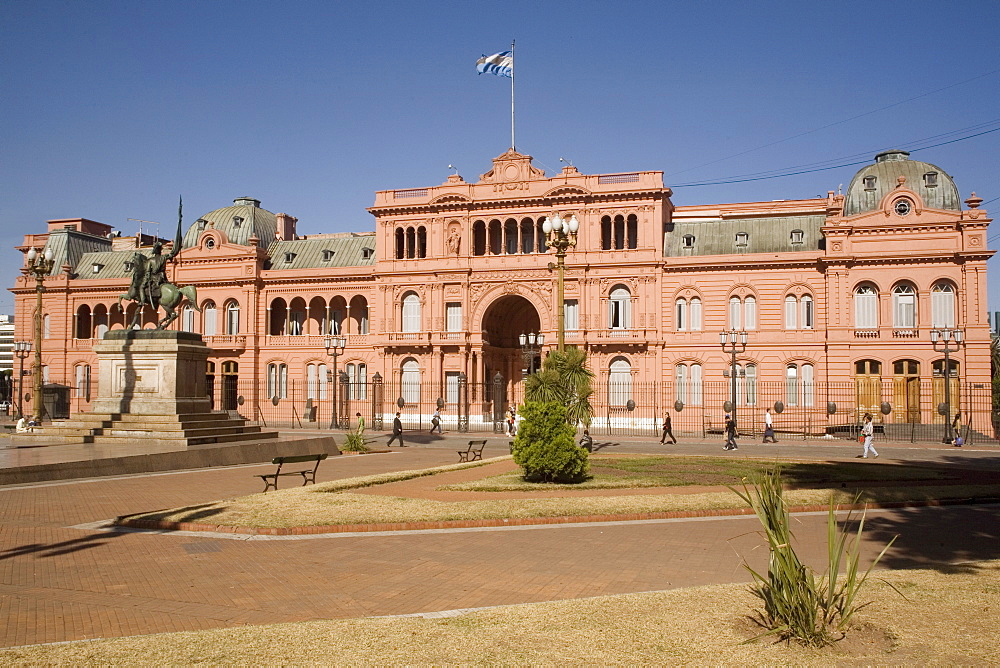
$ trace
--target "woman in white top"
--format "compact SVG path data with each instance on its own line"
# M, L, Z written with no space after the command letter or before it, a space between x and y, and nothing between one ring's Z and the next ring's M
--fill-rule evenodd
M870 413L866 413L864 417L864 422L861 433L864 439L863 444L864 449L862 455L858 456L862 458L868 458L869 450L875 459L879 456L872 443L873 443L874 428L872 422L872 416Z

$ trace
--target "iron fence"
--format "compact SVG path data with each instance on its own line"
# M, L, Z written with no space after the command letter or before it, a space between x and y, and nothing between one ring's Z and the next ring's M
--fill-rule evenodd
M865 412L872 413L876 427L876 438L916 442L944 441L951 426L960 430L967 443L998 443L999 412L992 404L992 388L986 384L951 383L951 424L945 414L943 380L866 380L857 382L796 384L740 381L734 413L740 434L759 438L764 426L764 409L771 408L775 432L804 438L855 438ZM231 411L252 422L272 428L354 428L360 413L369 430L387 430L397 410L406 430L430 429L431 416L440 409L443 429L473 432L503 432L506 411L524 404L523 383L496 378L491 382L450 384L382 382L330 382L309 384L290 379L279 396L268 397L266 381L223 376L208 384L213 409ZM721 433L733 386L727 380L680 384L665 382L612 384L596 387L590 399L593 410L590 431L595 436L658 436L665 415L671 415L674 434L704 437ZM90 397L70 386L69 406L72 413L89 410Z

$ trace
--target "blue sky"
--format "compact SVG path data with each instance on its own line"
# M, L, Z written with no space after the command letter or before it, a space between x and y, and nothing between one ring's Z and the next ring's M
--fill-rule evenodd
M298 216L300 233L372 230L373 191L443 183L453 163L467 180L476 179L509 144L509 80L475 73L475 59L517 43L517 146L551 174L565 156L584 173L662 170L678 204L814 197L849 182L856 165L776 179L700 187L683 184L810 165L867 160L886 147L911 148L986 132L977 137L915 152L911 157L936 164L956 178L963 199L975 190L994 212L1000 204L1000 130L1000 86L1000 51L996 39L1000 2L766 2L382 2L66 2L1 0L0 5L0 284L11 287L22 261L13 248L26 232L43 232L46 219L88 217L135 234L130 218L161 221L170 236L179 195L184 195L186 223L243 195L257 197L266 209ZM990 309L1000 310L1000 260L991 261ZM14 297L0 293L0 313L12 312Z

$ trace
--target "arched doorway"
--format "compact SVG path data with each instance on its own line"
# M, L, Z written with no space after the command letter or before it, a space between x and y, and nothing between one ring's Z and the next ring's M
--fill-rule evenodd
M519 340L520 335L541 332L540 316L533 304L525 297L507 294L498 298L489 305L482 318L481 329L483 336L483 346L480 358L482 380L484 384L482 409L485 419L491 419L498 425L509 407L523 402L523 380L529 370L536 370L540 364L542 353L540 347L536 345L534 350L523 350Z

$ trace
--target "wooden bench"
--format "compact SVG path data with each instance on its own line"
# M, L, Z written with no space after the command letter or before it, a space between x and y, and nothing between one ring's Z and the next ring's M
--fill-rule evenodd
M463 451L458 451L459 459L460 462L468 462L477 460L481 460L481 456L487 440L469 440L467 449Z
M315 485L315 477L320 461L325 460L328 456L327 452L322 454L277 457L273 458L271 463L278 467L274 473L270 474L257 474L256 477L260 477L265 482L265 487L264 494L271 488L277 490L278 477L284 476L301 475L303 479L303 486L311 482ZM311 470L309 469L282 472L283 465L290 464L304 463L305 462L316 462Z

